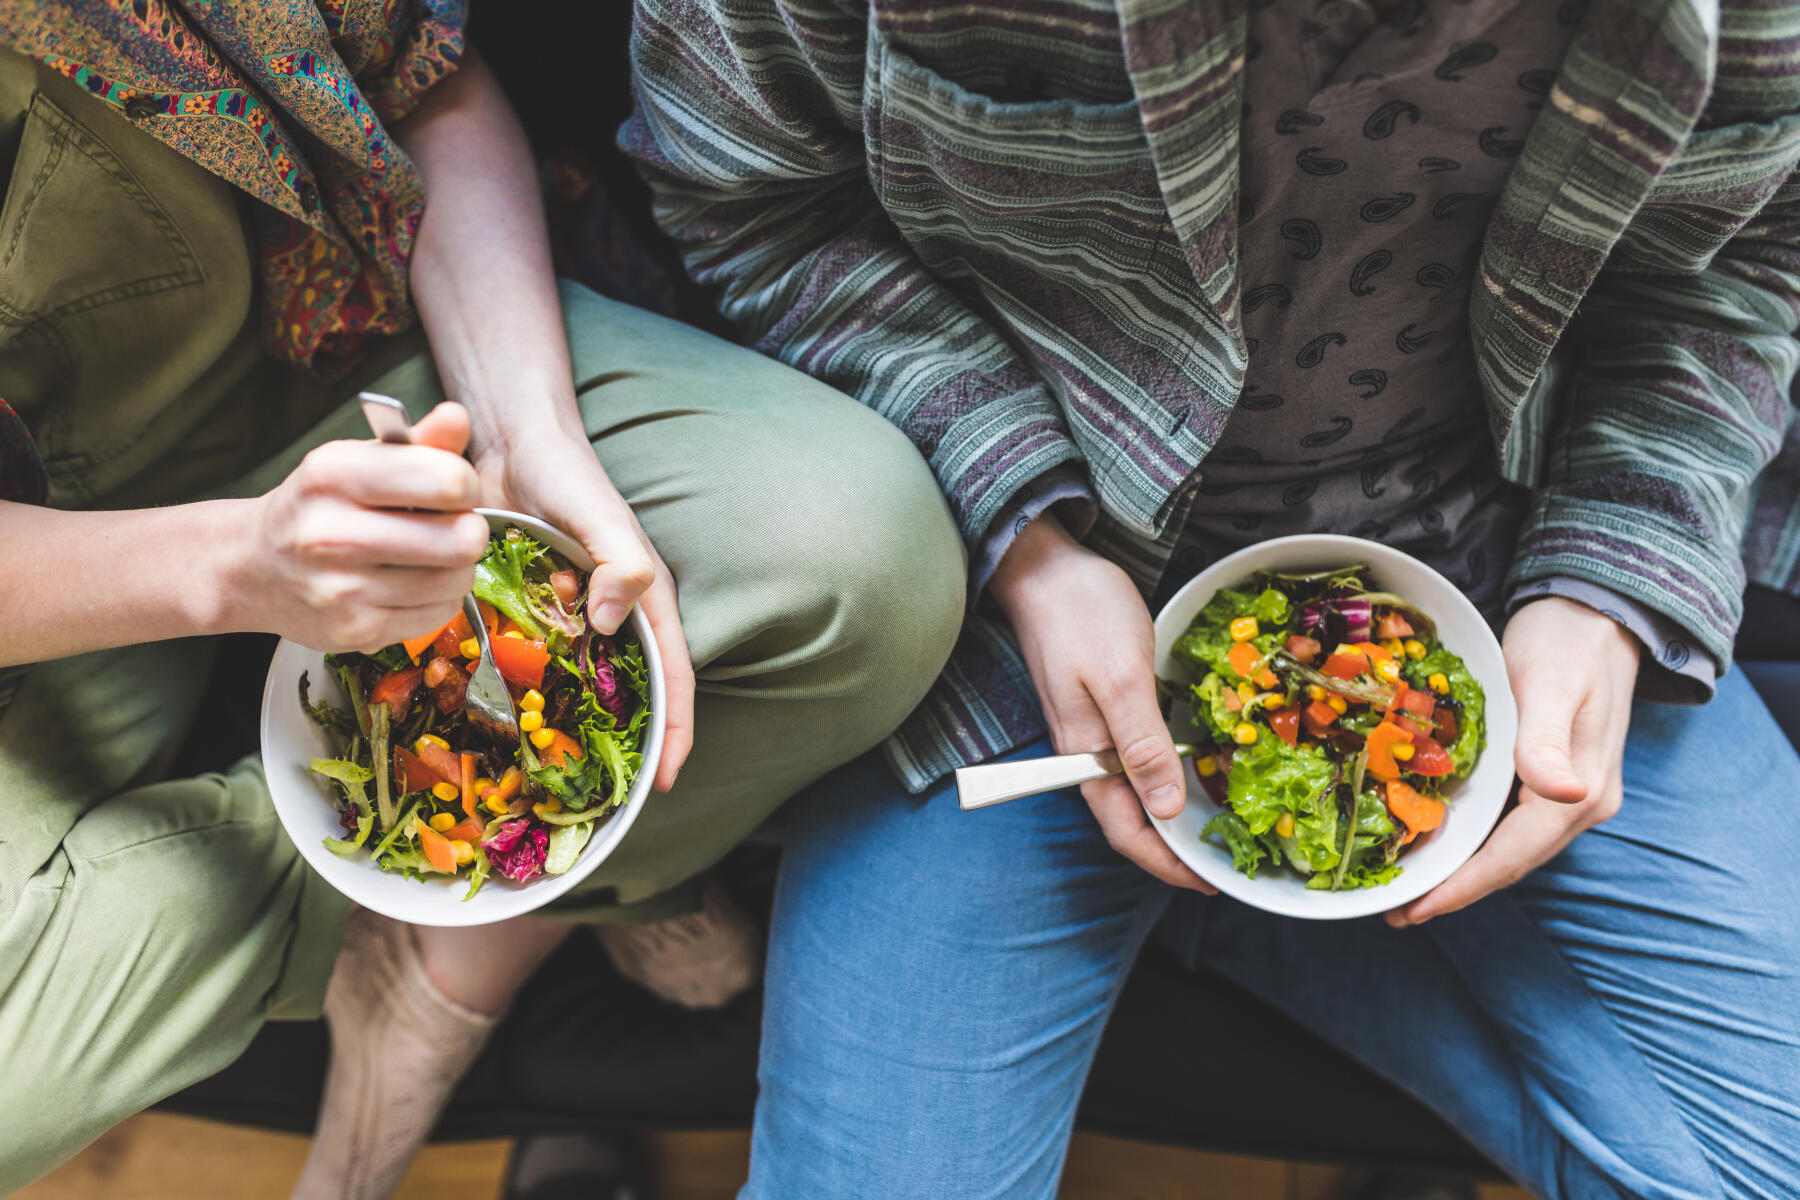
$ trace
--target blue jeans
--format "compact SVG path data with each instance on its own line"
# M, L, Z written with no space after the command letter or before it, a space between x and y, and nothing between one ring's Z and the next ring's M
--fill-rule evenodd
M1769 1198L1800 1196L1800 762L1743 676L1731 674L1704 708L1637 705L1626 753L1623 811L1513 888L1413 930L1275 918L1227 900L1172 893L1109 850L1076 792L963 814L949 785L909 798L874 755L823 779L794 802L773 923L752 1169L740 1200L1054 1197L1080 1092L1105 1023L1134 957L1153 927L1188 959L1237 980L1423 1099L1526 1186L1550 1200ZM1381 1011L1410 1014L1404 1029L1365 1019Z

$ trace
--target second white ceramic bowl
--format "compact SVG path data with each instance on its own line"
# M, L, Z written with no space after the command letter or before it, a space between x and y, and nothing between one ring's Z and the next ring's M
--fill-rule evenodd
M1295 573L1365 564L1371 587L1401 595L1435 620L1441 642L1464 660L1486 698L1486 746L1471 774L1446 786L1447 815L1441 827L1415 842L1403 858L1404 873L1383 887L1337 892L1307 890L1304 878L1286 867L1261 869L1254 880L1235 870L1228 850L1201 837L1201 829L1219 810L1200 787L1190 761L1185 768L1189 800L1179 816L1151 821L1177 856L1207 882L1246 904L1283 915L1313 919L1339 919L1369 916L1408 904L1445 880L1481 846L1504 809L1512 784L1517 715L1498 641L1471 602L1440 573L1399 550L1363 539L1321 534L1272 539L1241 550L1215 562L1176 593L1155 619L1158 677L1195 683L1190 667L1172 656L1173 645L1219 588L1242 586L1259 569ZM1173 729L1179 738L1187 731L1178 711Z

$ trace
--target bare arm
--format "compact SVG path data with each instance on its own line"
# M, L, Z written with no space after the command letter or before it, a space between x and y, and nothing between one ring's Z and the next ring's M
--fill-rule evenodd
M416 110L394 127L394 136L414 159L427 185L428 203L413 251L410 273L413 295L448 395L470 411L473 430L471 452L487 502L532 513L566 530L586 547L598 565L590 584L590 618L601 631L615 631L634 604L641 605L657 636L667 672L669 723L658 788L670 787L691 743L693 679L676 602L675 581L603 469L587 439L577 404L535 166L523 131L485 62L471 49L455 74L431 89Z

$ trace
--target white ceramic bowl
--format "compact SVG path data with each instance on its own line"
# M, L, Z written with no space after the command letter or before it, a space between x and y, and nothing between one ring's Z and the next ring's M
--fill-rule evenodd
M348 700L332 673L325 669L322 653L283 639L277 647L265 686L261 719L262 750L270 794L282 826L312 869L355 903L398 920L418 925L469 926L496 922L528 913L571 891L618 847L646 803L662 750L665 731L665 689L659 651L647 620L634 608L628 626L641 642L651 689L651 714L642 750L642 765L621 807L601 821L574 866L565 873L518 883L492 876L474 898L464 902L466 879L431 879L422 882L377 869L363 852L344 858L324 848L323 840L343 835L331 791L307 770L308 759L333 753L326 733L301 710L297 682L303 670L309 672L313 695L348 708ZM580 570L592 570L594 562L578 542L536 518L498 510L480 509L497 533L511 523L566 557Z
M1269 540L1233 553L1208 567L1176 593L1155 619L1158 677L1193 682L1193 670L1172 656L1173 645L1219 588L1241 586L1258 569L1297 573L1365 563L1371 587L1401 595L1435 620L1442 643L1462 658L1486 695L1486 746L1469 776L1451 781L1444 791L1449 811L1438 829L1414 842L1402 859L1403 874L1383 887L1333 892L1307 890L1304 878L1287 867L1262 869L1253 880L1235 870L1228 850L1201 837L1201 829L1220 810L1200 787L1191 763L1185 767L1189 801L1178 817L1151 821L1175 854L1201 877L1227 895L1269 912L1311 919L1342 919L1373 915L1407 904L1446 879L1480 847L1503 811L1512 785L1517 716L1498 641L1469 600L1438 572L1401 551L1363 539L1333 535L1302 535ZM1187 731L1179 705L1172 727L1179 741Z

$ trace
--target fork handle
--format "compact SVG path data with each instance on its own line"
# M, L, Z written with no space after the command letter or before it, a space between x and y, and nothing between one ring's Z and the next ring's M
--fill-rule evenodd
M1037 794L1074 786L1122 773L1123 768L1115 751L1104 751L1034 758L960 768L955 773L961 810L970 811ZM1177 754L1184 757L1197 753L1198 746L1179 742L1176 746Z
M404 406L395 398L378 393L363 392L358 394L358 402L372 431L380 442L392 444L410 444L413 440L411 424Z

